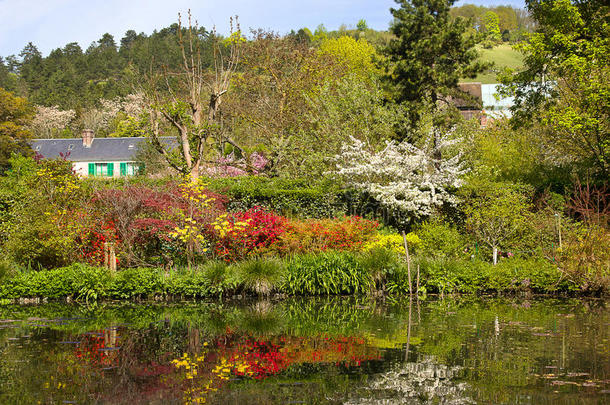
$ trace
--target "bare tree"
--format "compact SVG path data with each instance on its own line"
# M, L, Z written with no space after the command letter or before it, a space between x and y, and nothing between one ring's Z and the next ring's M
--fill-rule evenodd
M199 28L197 22L193 22L189 9L188 16L188 27L184 28L179 14L178 42L181 53L181 67L171 72L166 66L161 73L150 71L141 90L145 95L149 111L149 128L148 133L153 145L163 155L170 166L189 177L196 183L203 164L214 164L210 159L216 145L223 141L222 128L222 116L220 110L224 95L229 91L231 79L239 64L241 44L243 40L237 18L231 18L231 35L224 41L217 35L215 29L209 32ZM178 148L173 152L164 147L160 137L171 130L177 132ZM202 46L206 42L212 46L211 66L206 66L206 61L202 56Z

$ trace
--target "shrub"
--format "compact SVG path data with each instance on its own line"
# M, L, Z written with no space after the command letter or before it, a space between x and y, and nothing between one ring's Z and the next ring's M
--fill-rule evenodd
M264 207L268 210L274 211L290 217L300 217L327 218L346 213L345 205L341 193L333 182L325 181L312 185L309 180L303 179L270 178L254 176L243 176L234 178L212 179L206 180L213 191L221 193L229 197L230 201L227 207L230 211L246 211L256 206Z
M287 293L301 295L342 294L363 293L369 290L372 284L372 280L368 271L361 266L354 254L346 252L326 252L316 255L310 254L293 256L288 260L286 280L283 288Z
M283 263L275 259L262 259L258 258L248 260L234 265L237 275L238 280L243 284L245 288L260 295L268 295L274 290L282 285L285 274Z
M459 258L464 256L464 251L467 245L466 238L460 234L456 228L443 222L437 220L423 223L416 232L417 235L421 241L418 252L421 256L435 257Z
M0 296L4 298L37 297L57 298L66 297L72 297L78 299L98 299L107 296L107 289L109 282L109 273L103 269L80 264L75 264L71 266L44 271L20 273L14 277L7 280L0 286Z
M278 241L281 236L286 230L287 219L261 207L255 207L245 212L241 212L234 214L227 222L228 229L235 229L235 232L229 232L217 242L215 249L217 256L227 261L234 261L238 259L242 259L249 255L259 253ZM222 226L216 226L223 231Z
M610 245L608 242L610 239L610 230L594 224L588 226L584 225L572 229L570 233L564 235L563 249L556 249L559 253L559 257L558 261L560 266L565 272L567 277L581 288L584 292L601 293L605 291L610 291Z
M382 246L374 246L359 255L358 260L359 265L368 272L371 279L379 289L385 286L385 282L388 276L392 276L399 268L399 264L398 255L404 252L397 253L395 249L388 249Z
M108 294L114 298L126 299L163 293L163 280L162 273L157 268L131 268L117 272L111 283Z
M321 219L293 220L288 223L286 230L279 238L278 242L270 246L269 251L282 255L298 253L323 252L329 250L361 250L363 246L373 238L379 225L375 222L358 217L344 217L335 219Z
M397 254L405 254L404 241L402 235L398 234L378 234L371 241L364 245L363 249L365 251L378 248L383 248L391 250ZM421 244L421 239L413 232L406 234L406 237L410 254L414 254L418 251Z

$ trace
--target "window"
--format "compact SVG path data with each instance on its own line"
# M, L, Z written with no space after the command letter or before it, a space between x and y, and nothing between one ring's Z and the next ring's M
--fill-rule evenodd
M108 171L108 167L107 163L96 163L95 166L95 175L98 176L107 176Z
M68 145L68 149L69 151L73 150L74 146L74 144L70 144Z
M88 163L88 176L105 177L114 177L114 163Z
M127 166L127 175L130 176L137 175L139 171L139 165L136 163L128 163Z

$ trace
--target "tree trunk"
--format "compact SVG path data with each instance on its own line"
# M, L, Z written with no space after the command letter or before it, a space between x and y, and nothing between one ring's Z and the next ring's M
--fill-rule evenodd
M498 248L494 246L493 249L493 264L495 265L497 264Z
M407 242L406 235L404 231L402 231L402 233L404 245L407 261L408 278L409 288L409 293L411 296L412 292L412 281L411 276L410 259Z

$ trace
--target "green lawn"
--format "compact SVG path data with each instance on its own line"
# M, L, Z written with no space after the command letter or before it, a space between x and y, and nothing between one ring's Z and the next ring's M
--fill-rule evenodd
M497 83L496 74L506 67L517 69L523 67L523 55L517 51L513 50L510 44L502 44L490 49L485 49L479 46L477 48L480 53L480 60L494 62L495 64L491 69L478 75L474 81L486 84Z

